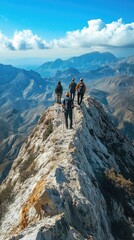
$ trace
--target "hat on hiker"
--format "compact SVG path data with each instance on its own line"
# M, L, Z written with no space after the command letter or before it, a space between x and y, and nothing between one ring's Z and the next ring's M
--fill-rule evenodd
M80 78L80 81L83 82L83 78Z
M66 96L69 97L69 92L66 92Z
M73 77L72 80L73 81L76 79Z

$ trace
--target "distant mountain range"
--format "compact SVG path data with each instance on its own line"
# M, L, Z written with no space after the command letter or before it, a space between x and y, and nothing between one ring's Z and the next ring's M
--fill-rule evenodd
M76 57L69 58L68 60L56 59L55 61L47 62L37 68L37 72L43 77L50 77L58 79L59 78L63 79L68 77L69 80L73 75L76 79L78 81L80 77L82 77L87 81L92 81L92 80L104 77L116 76L121 75L134 75L134 56L129 57L121 59L116 58L113 54L109 53L105 53L94 52L90 53L89 53Z
M25 138L31 131L38 120L41 114L47 106L51 105L55 100L54 89L58 80L61 80L64 90L64 92L68 90L68 86L72 78L75 77L77 83L82 76L87 86L87 93L93 96L103 103L113 120L116 126L132 141L134 141L134 110L133 106L134 98L134 56L122 59L118 59L110 53L104 53L94 52L82 55L78 57L73 57L67 60L58 59L53 62L47 62L38 68L38 73L34 71L28 71L19 68L15 68L10 65L6 65L0 64L0 134L0 173L2 177L6 175L9 170L13 160L17 155L20 148ZM47 75L50 77L42 77Z
M51 87L49 81L44 79L37 73L33 71L27 71L23 69L14 68L10 65L4 65L0 64L0 125L0 174L5 168L9 169L13 159L17 156L20 147L25 138L37 122L40 116L44 109L52 103L51 96L52 98L52 92ZM5 175L7 171L3 173Z
M40 66L37 70L37 72L41 74L43 76L50 76L55 75L58 70L63 71L68 69L69 68L75 68L79 71L82 72L86 72L90 70L96 69L103 66L111 63L115 63L118 59L112 54L108 52L107 53L93 52L91 53L89 53L76 57L69 58L68 60L56 59L55 61L47 62Z
M102 103L103 103L107 110L111 116L115 125L119 129L134 143L134 76L129 76L125 75L123 76L119 76L115 77L105 78L102 79L90 84L89 89L90 94L100 101Z

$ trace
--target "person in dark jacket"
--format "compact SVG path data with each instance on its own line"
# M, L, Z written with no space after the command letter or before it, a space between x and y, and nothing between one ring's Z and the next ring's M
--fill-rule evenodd
M70 120L70 129L72 129L73 119L72 121L73 114L73 110L74 106L73 103L73 99L69 97L69 91L68 93L67 91L66 96L63 101L62 106L64 110L65 122L66 127L68 130L68 117Z
M86 90L86 86L85 83L84 83L82 78L81 78L79 83L78 83L76 87L77 93L78 100L77 98L78 105L80 105L81 104Z
M70 97L74 100L76 91L76 88L77 84L75 82L75 78L72 78L72 80L69 86L70 93Z
M63 91L63 88L61 84L61 81L58 81L58 83L55 89L55 92L57 96L57 103L61 104L61 99Z

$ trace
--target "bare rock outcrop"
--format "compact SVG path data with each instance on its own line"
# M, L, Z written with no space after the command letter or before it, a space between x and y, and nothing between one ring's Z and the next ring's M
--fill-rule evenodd
M1 218L1 224L0 228L1 240L67 240L120 240L133 239L134 218L134 203L133 199L134 193L134 148L132 144L122 136L109 120L101 105L96 101L90 97L84 100L82 107L76 106L74 110L73 125L74 129L70 130L65 129L63 114L60 106L56 104L46 110L39 120L36 126L21 148L18 156L12 166L10 173L3 183L0 190Z

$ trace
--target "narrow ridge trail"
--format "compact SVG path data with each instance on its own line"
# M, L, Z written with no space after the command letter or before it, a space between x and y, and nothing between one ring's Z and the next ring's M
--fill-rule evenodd
M117 239L121 240L111 228L123 220L126 240L133 226L133 221L131 215L133 211L133 203L131 195L133 185L130 180L128 182L128 176L133 181L134 157L134 149L128 140L123 137L110 121L102 106L98 102L91 98L85 98L80 108L75 102L73 129L65 129L64 116L61 105L55 104L44 111L36 126L23 145L16 160L13 163L10 173L1 186L2 191L8 191L8 186L11 186L10 199L13 195L7 206L3 206L3 214L0 228L1 240L93 240L112 240ZM116 174L108 177L115 176L112 182L105 175L105 171L112 174L111 169L114 169ZM122 186L118 180L118 175L122 181L127 186ZM117 196L122 196L116 199L113 193L113 189ZM130 188L125 189L129 184Z

